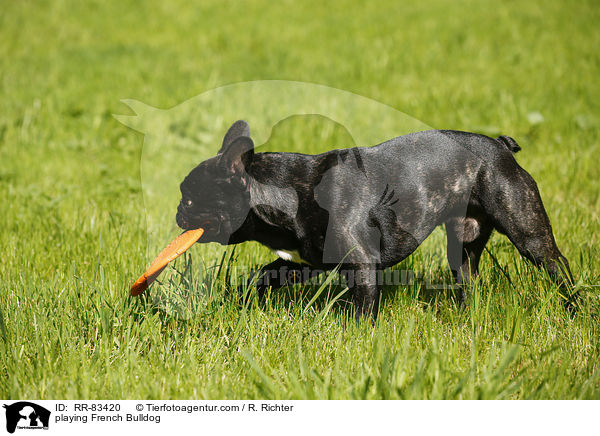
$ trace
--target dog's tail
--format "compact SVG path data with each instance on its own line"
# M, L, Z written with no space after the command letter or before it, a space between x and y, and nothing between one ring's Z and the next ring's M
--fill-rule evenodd
M522 149L518 144L515 139L509 136L503 135L502 135L495 139L507 147L512 153L516 153Z

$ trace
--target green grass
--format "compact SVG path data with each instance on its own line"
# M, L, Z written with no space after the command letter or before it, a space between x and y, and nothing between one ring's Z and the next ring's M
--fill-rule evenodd
M600 13L596 3L532 2L389 2L387 8L365 2L252 3L243 7L212 1L193 7L187 2L3 2L0 27L0 398L509 398L600 398L600 287L600 176L597 165L600 137L600 33L597 25ZM401 287L386 287L376 327L353 322L342 286L334 283L289 287L240 309L226 288L243 274L242 267L255 267L274 258L269 251L251 242L226 251L217 246L195 247L142 299L129 299L127 289L165 239L148 239L147 227L172 232L174 207L168 204L156 224L143 206L144 177L143 135L120 124L111 114L129 114L121 99L130 98L167 109L219 85L267 78L317 83L357 93L389 105L430 126L511 135L524 147L517 160L536 178L561 249L570 262L579 287L587 292L580 313L571 321L547 275L525 262L505 237L495 234L488 247L511 278L512 286L487 252L468 307L463 312L454 305L452 290L429 290L422 279ZM295 117L277 125L268 148L316 152L350 141L344 128L320 117ZM415 270L429 280L450 282L443 231L439 228L416 253L396 268ZM192 154L204 136L197 136L193 118L158 139ZM212 134L221 133L229 116L206 109L204 123L215 124ZM178 179L164 189L177 189Z

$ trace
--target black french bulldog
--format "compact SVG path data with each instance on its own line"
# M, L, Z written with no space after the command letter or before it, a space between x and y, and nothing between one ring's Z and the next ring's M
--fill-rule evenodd
M514 139L504 135L495 139L479 134L446 130L432 130L400 136L376 146L334 150L318 155L276 152L255 153L248 124L239 120L228 129L218 154L195 167L180 185L182 198L177 211L176 222L182 229L205 228L205 233L199 242L218 242L225 245L255 240L273 249L281 257L259 270L257 286L260 294L268 287L276 288L312 277L312 273L332 269L339 265L353 296L357 319L366 316L377 317L379 298L378 272L401 261L411 254L438 225L445 224L448 242L448 261L459 286L477 274L480 257L494 228L506 235L524 257L548 270L551 277L564 288L573 280L566 260L557 247L549 220L534 179L516 163L513 154L521 149Z

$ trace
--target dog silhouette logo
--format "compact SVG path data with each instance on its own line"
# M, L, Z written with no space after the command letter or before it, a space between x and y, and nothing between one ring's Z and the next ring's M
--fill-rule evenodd
M2 405L6 410L6 428L9 433L14 433L17 428L22 429L48 429L50 416L51 412L45 408L34 403L22 401L7 405Z

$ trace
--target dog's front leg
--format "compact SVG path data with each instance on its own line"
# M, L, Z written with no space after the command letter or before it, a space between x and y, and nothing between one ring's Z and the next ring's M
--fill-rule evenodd
M355 315L357 321L368 318L374 323L377 317L379 308L380 289L377 281L378 273L378 269L376 265L353 265L344 269L343 273L346 279L347 285L351 291L353 296L353 301L356 311Z

